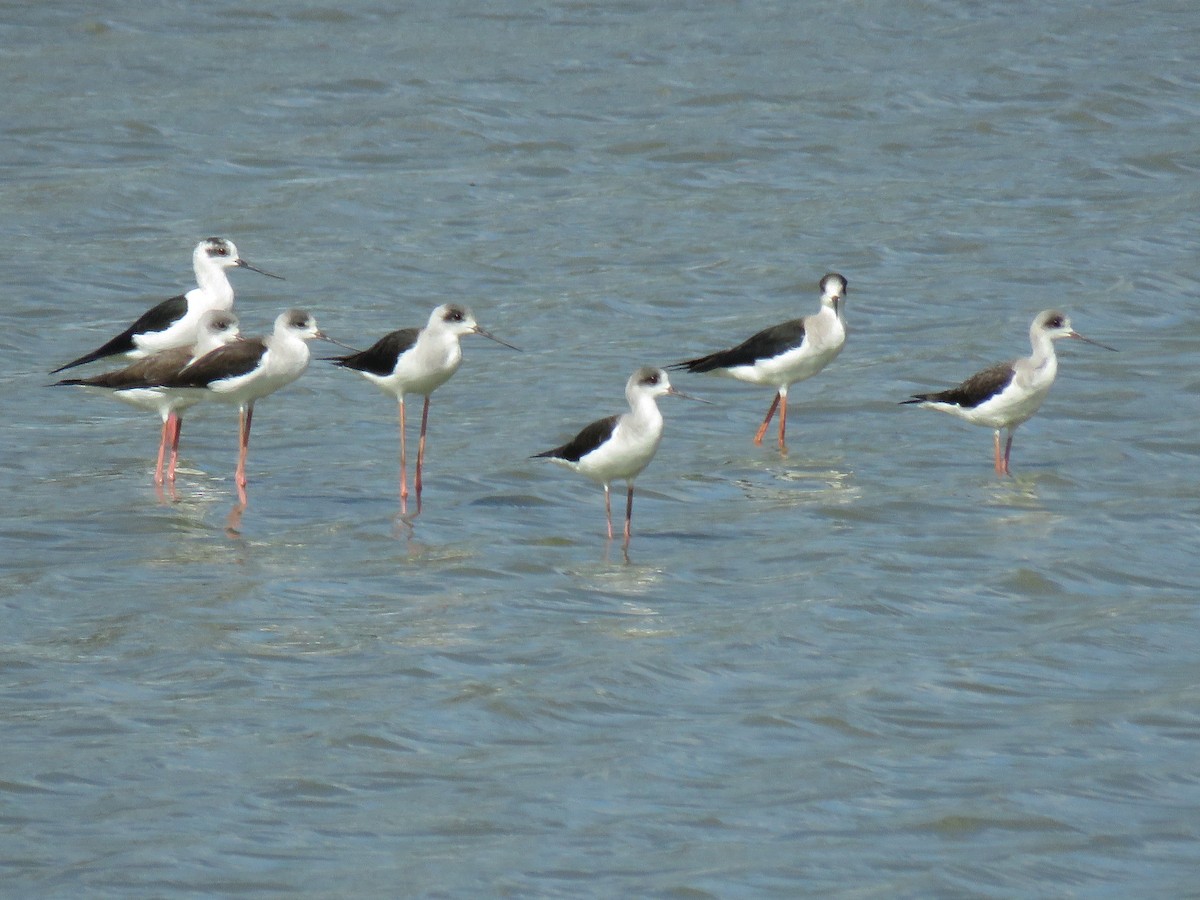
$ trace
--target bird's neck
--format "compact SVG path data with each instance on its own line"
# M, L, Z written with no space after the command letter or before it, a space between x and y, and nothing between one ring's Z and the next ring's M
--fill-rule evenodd
M204 264L196 267L195 272L197 283L210 308L219 308L228 309L232 307L234 293L226 271L222 268Z
M1053 341L1043 334L1038 334L1031 337L1032 351L1030 362L1034 369L1041 370L1048 368L1052 371L1056 368L1056 354Z
M829 298L823 298L821 306L814 318L827 321L831 324L835 321L840 323L844 321L841 309L841 305L840 300L836 302Z
M628 398L630 402L631 411L629 419L631 425L635 428L642 431L661 428L663 421L662 415L655 398L645 395L636 395Z

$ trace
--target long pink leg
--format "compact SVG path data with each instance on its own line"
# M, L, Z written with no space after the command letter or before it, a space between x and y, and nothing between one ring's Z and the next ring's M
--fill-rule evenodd
M1000 429L994 430L994 467L997 475L1001 475L1005 474L1004 465L1002 460L1000 442Z
M610 487L608 483L604 484L605 504L607 527L607 535L609 540L613 540L613 533L611 515L610 492Z
M400 488L401 510L402 514L406 513L408 492L406 469L406 414L404 401L402 396L399 402L400 455Z
M169 435L171 423L171 416L169 415L163 422L161 432L154 483L157 485L163 485L163 470L166 448L169 442Z
M169 420L174 419L174 426L172 430L170 457L167 475L167 480L173 484L176 477L176 470L178 454L178 449L182 425L182 421L181 417L172 412Z
M425 450L427 426L430 404L430 396L426 395L424 399L419 439L414 486L417 502L417 509L419 514L421 507L422 481L423 462Z
M1007 438L1003 460L1003 474L1010 475L1010 458L1014 435L1012 431L1010 431Z
M787 394L779 394L778 397L780 401L779 436L779 451L786 451L785 435L786 431L787 407Z
M769 424L780 402L780 395L777 393L772 402L763 421L754 438L755 445L761 445L763 439Z
M246 463L253 410L253 401L240 409L240 449L235 481L238 487L243 489L247 486L246 469Z
M634 489L632 482L627 487L627 495L626 510L624 530L624 547L628 548L631 537L631 523Z

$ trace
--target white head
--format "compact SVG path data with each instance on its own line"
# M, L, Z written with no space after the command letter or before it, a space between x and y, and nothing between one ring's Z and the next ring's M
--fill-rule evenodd
M275 331L276 335L288 334L304 341L315 339L326 339L325 335L318 329L315 319L306 310L292 309L281 314L275 321Z
M257 268L241 258L235 244L230 240L219 237L211 237L202 241L196 246L193 256L194 267L198 273L202 271L224 271L233 268L245 268L276 279L281 277Z
M239 325L237 317L231 312L217 309L205 311L199 319L197 341L193 350L195 356L203 355L219 347L234 341L239 336Z
M467 307L457 304L442 304L433 310L430 316L427 327L431 329L444 330L456 336L460 336L477 332L478 325L472 313Z
M628 380L626 387L626 393L631 399L636 396L646 396L654 398L673 392L666 371L660 368L646 366L635 370Z
M655 399L661 396L670 395L705 403L709 402L682 392L673 387L670 382L667 372L661 368L646 366L635 370L628 380L626 387L626 396L632 407L641 398Z
M1035 343L1042 339L1053 341L1063 338L1076 339L1111 350L1116 349L1091 340L1073 330L1069 317L1065 314L1057 310L1050 309L1041 312L1034 319L1030 330L1031 340Z
M821 301L823 305L832 307L835 312L839 311L840 302L846 295L848 291L848 284L845 278L837 273L827 273L819 283L822 294Z
M516 350L520 349L496 337L479 326L469 308L458 304L443 304L434 309L429 319L427 326L430 330L444 330L457 337L469 334L479 334L507 347Z

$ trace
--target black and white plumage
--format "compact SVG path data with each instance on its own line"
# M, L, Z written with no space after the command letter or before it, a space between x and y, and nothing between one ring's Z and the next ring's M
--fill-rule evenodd
M193 266L198 286L186 293L163 301L145 312L129 327L96 349L54 370L51 374L109 357L119 356L134 359L167 349L195 345L201 316L210 309L227 311L233 308L234 294L227 271L234 268L245 268L276 279L281 277L257 268L241 258L233 241L218 237L212 237L200 242L193 251Z
M520 349L501 340L479 326L470 310L460 304L443 304L434 309L424 327L399 329L384 336L368 349L332 359L338 366L355 371L398 401L400 437L400 494L403 512L407 512L406 441L405 396L411 394L424 397L414 484L418 510L420 510L425 442L431 393L454 376L462 361L461 336L479 334L514 350Z
M774 387L777 393L754 439L755 444L761 444L771 419L778 408L780 413L779 428L779 450L786 451L786 425L788 389L794 383L816 375L837 357L845 343L846 333L842 304L848 290L847 280L838 273L828 273L820 280L821 308L817 313L766 328L736 346L669 366L695 373L710 372L754 384Z
M1067 316L1058 310L1045 310L1035 317L1030 328L1032 355L992 366L977 373L953 388L937 392L916 394L901 404L915 404L949 413L968 422L994 429L994 464L997 475L1009 475L1011 449L1015 430L1037 412L1048 394L1057 374L1057 359L1053 342L1062 338L1078 339L1111 350L1115 349L1091 340L1074 331ZM1000 444L1000 431L1007 428L1007 440L1002 454Z
M190 362L237 339L239 331L237 318L232 312L221 310L208 310L200 318L197 341L194 346L172 348L144 357L121 369L86 378L70 378L56 382L55 386L76 385L103 392L141 409L158 412L163 422L154 481L160 485L164 482L163 468L166 451L170 446L170 459L165 478L166 482L174 482L181 428L181 413L203 399L193 392L162 387L162 383L178 376Z
M255 402L279 390L296 380L307 368L310 358L307 342L313 339L329 340L317 327L315 319L306 311L293 309L282 313L275 321L273 333L268 336L237 341L218 348L196 359L174 375L163 380L159 386L180 392L239 406L239 457L235 478L239 491L244 491L247 482L245 470L250 430Z
M658 397L669 395L696 399L676 390L663 369L643 366L633 373L626 384L625 395L630 407L629 412L600 419L589 424L567 443L536 455L531 458L548 458L586 476L604 488L608 539L613 539L610 484L615 480L626 480L627 496L624 536L625 546L630 542L634 481L654 457L661 440L664 422L656 401Z

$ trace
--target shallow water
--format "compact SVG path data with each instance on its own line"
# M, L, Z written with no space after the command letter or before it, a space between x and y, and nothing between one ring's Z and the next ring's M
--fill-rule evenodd
M4 608L0 868L13 895L797 896L1099 896L1137 887L1159 897L1193 892L1200 827L1197 565L1197 210L1198 14L1188 3L846 3L818 9L779 3L449 4L416 11L353 0L336 5L167 5L134 13L59 2L0 10L7 115L0 143L8 287L0 311L7 452L0 461ZM158 422L118 404L48 385L47 370L100 343L154 302L188 286L190 248L209 233L232 237L248 260L289 280L234 273L243 331L264 332L281 308L305 306L333 337L361 346L453 299L524 354L468 338L462 370L433 397L424 510L411 527L398 520L395 405L368 384L322 363L256 410L248 504L233 532L236 420L230 410L199 408L186 418L178 496L157 497L151 481ZM832 269L848 276L850 343L824 374L791 390L788 456L750 443L770 391L684 374L675 383L714 405L663 400L668 433L638 488L630 553L605 541L600 490L530 456L620 406L628 372L711 350L816 307L816 280ZM1011 480L992 475L990 433L897 401L1027 350L1028 321L1050 305L1067 310L1080 332L1121 350L1061 345L1059 380L1040 414L1016 434Z

